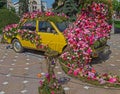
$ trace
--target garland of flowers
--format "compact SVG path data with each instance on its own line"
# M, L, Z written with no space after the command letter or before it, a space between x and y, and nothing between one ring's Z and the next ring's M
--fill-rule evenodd
M69 26L69 28L65 30L64 34L67 40L68 44L68 49L61 55L60 60L60 61L64 68L67 73L76 77L84 78L84 79L97 81L100 84L106 84L106 82L108 86L112 83L113 83L112 87L115 84L120 86L120 80L118 76L109 74L100 74L95 71L96 70L87 63L90 63L91 61L91 55L93 51L93 48L97 45L95 44L99 44L104 43L102 44L103 46L110 37L111 25L107 23L108 19L107 20L108 12L108 7L106 4L102 3L100 3L92 2L91 5L89 3L87 6L81 13L78 18L74 24Z
M34 12L28 13L25 13L21 19L19 24L12 24L7 26L3 29L3 33L4 33L6 37L11 39L18 35L20 35L23 40L26 40L32 42L30 43L35 43L36 47L44 50L48 49L47 45L43 45L41 42L41 38L40 37L36 32L37 31L24 30L26 29L20 29L20 28L24 22L26 18L27 19L40 19L49 20L55 22L59 22L57 21L61 22L67 19L68 17L62 13L60 14L56 14L52 12L47 12L43 13L38 11Z
M24 40L30 41L31 43L35 43L37 48L43 48L40 40L41 40L39 35L34 31L27 30L23 29L20 30L19 28L21 28L17 25L19 24L13 24L6 26L3 31L3 33L4 33L6 37L11 39L17 36L17 35L21 35L19 36Z
M55 14L57 13L49 12L43 12L45 13L42 12L37 11L33 12L25 13L20 21L20 23L24 21L26 19L37 19L35 18L45 20L49 20L53 22L61 22L68 19L68 17L63 13Z
M17 35L18 24L13 24L5 26L5 29L4 27L3 32L7 38L12 38Z

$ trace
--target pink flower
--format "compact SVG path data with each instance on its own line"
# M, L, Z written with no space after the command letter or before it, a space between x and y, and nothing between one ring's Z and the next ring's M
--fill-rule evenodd
M56 78L55 74L53 74L52 77L54 80Z
M73 73L75 77L76 76L79 74L80 70L78 67L76 70L75 69Z
M39 82L40 86L44 85L43 84L43 81L41 79Z
M54 91L51 91L51 94L55 94Z
M88 73L88 77L93 78L95 77L95 73L89 72Z
M69 75L73 73L72 72L74 71L70 70L68 72Z
M99 79L100 84L105 84L107 82L102 78Z
M117 80L117 78L113 78L115 77L109 79L110 84L111 83L115 83Z

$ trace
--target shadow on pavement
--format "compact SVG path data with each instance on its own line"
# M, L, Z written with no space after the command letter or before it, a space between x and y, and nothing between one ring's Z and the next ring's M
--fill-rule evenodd
M99 57L92 59L91 65L96 64L103 63L110 58L110 55L112 51L110 50L109 50L105 53L101 53L100 52Z
M43 51L34 50L28 49L27 49L23 52L26 53L33 54L45 56Z

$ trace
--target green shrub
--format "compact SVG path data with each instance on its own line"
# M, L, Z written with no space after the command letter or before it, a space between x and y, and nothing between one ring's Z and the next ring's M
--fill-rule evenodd
M120 21L114 21L115 25L116 28L120 28Z
M14 13L7 9L0 9L0 34L2 31L2 27L3 29L6 25L10 24L17 23L19 22L19 17Z
M120 21L114 21L115 24L120 24Z

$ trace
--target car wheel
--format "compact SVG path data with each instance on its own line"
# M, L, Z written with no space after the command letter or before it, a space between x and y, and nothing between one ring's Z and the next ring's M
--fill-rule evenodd
M24 49L18 39L14 39L12 42L12 46L15 52L19 53L23 52Z

